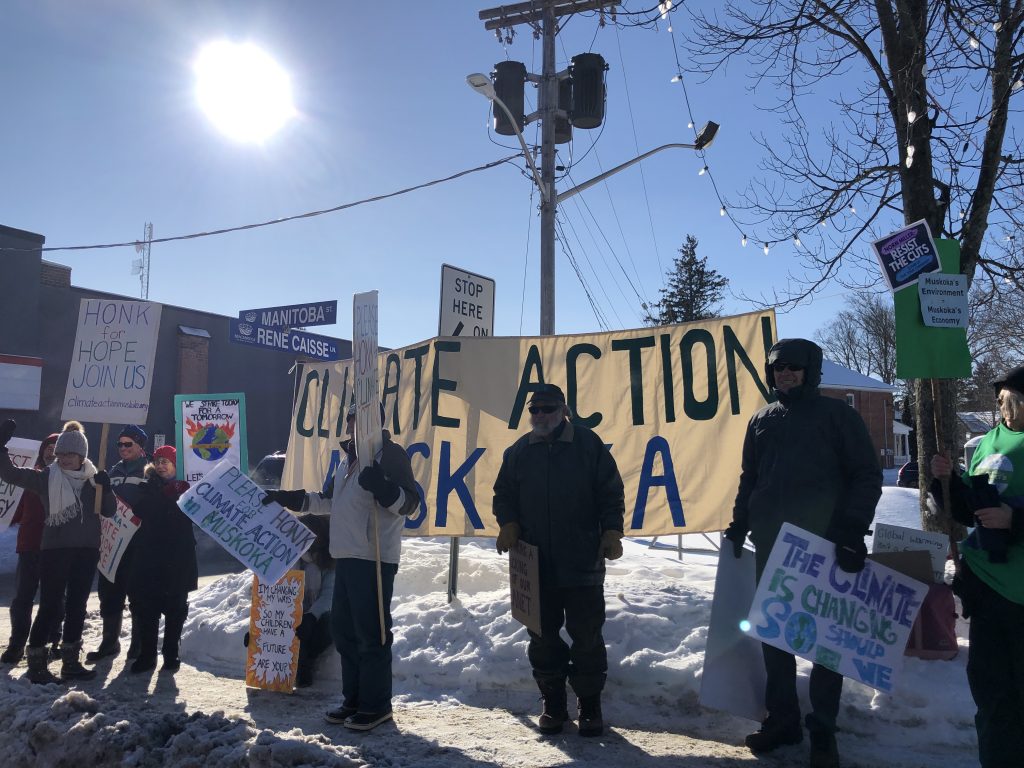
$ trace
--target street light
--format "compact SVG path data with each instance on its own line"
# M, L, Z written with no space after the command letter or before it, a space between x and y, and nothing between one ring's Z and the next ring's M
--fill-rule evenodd
M532 154L518 126L518 122L506 105L497 95L490 77L482 73L474 73L466 77L467 84L476 92L482 95L505 112L522 147L526 160L531 169L535 181L545 202L549 202L550 196L533 159Z

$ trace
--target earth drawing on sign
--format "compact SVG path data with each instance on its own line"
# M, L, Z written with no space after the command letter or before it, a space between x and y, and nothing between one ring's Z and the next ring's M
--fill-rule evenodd
M234 436L237 425L227 420L220 424L196 422L186 418L187 433L191 440L190 446L194 454L205 461L218 461L224 457L231 447L231 440Z

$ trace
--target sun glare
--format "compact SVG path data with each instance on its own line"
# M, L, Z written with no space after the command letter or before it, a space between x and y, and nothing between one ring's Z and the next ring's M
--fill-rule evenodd
M250 43L235 44L226 40L207 44L200 52L194 64L198 102L203 111L215 126L228 137L240 142L261 143L273 136L295 114L289 76L274 59L260 48Z

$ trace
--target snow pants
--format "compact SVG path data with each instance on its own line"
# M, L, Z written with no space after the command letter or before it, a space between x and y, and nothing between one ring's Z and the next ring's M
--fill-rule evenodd
M64 610L63 641L64 646L74 646L80 643L86 614L86 607L99 555L98 548L74 547L75 548L43 549L40 553L40 605L29 635L29 648L39 648L44 646L59 623L62 606Z
M601 694L607 675L607 652L602 633L605 616L603 585L564 587L546 587L542 580L540 587L541 635L529 632L528 656L533 670L533 675L542 693L564 690L566 678L579 698ZM571 640L571 646L565 643L560 634L563 623Z
M332 636L341 661L343 702L344 706L353 706L363 713L384 713L392 710L392 619L390 607L398 565L393 563L381 563L385 642L381 643L381 630L378 611L376 565L375 561L352 558L337 559L335 566L335 583L331 614Z
M792 654L769 645L762 644L766 675L765 705L769 716L776 722L786 725L800 723L800 710L796 687L796 661ZM808 730L835 733L843 681L842 676L826 667L814 663L810 676L809 691L812 711L807 718Z
M19 552L15 575L15 594L10 606L11 628L11 645L20 647L26 644L31 629L32 611L40 581L40 551ZM47 641L53 644L59 643L61 636L61 627L64 617L64 604L62 599Z
M975 588L972 594L967 675L972 695L977 708L975 719L978 741L980 765L984 768L1008 768L1021 765L1024 753L1024 605L1011 602L974 577Z
M137 632L139 643L139 658L150 660L156 658L157 651L160 615L164 616L165 621L163 642L161 651L164 659L177 659L179 655L180 638L188 613L188 592L153 592L132 592L132 604L135 609L133 615L133 623L137 624Z

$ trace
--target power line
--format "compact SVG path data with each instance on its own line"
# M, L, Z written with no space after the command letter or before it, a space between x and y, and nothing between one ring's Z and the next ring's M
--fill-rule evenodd
M447 176L393 192L375 196L325 209L298 214L262 222L183 235L152 239L148 243L160 243L196 239L239 231L249 230L279 224L290 221L320 216L395 197L457 179L478 172L511 162L517 158L523 156L521 152L516 154ZM133 241L103 244L33 248L0 247L0 252L5 251L17 252L28 251L35 252L76 251L125 247L136 247L140 241Z

